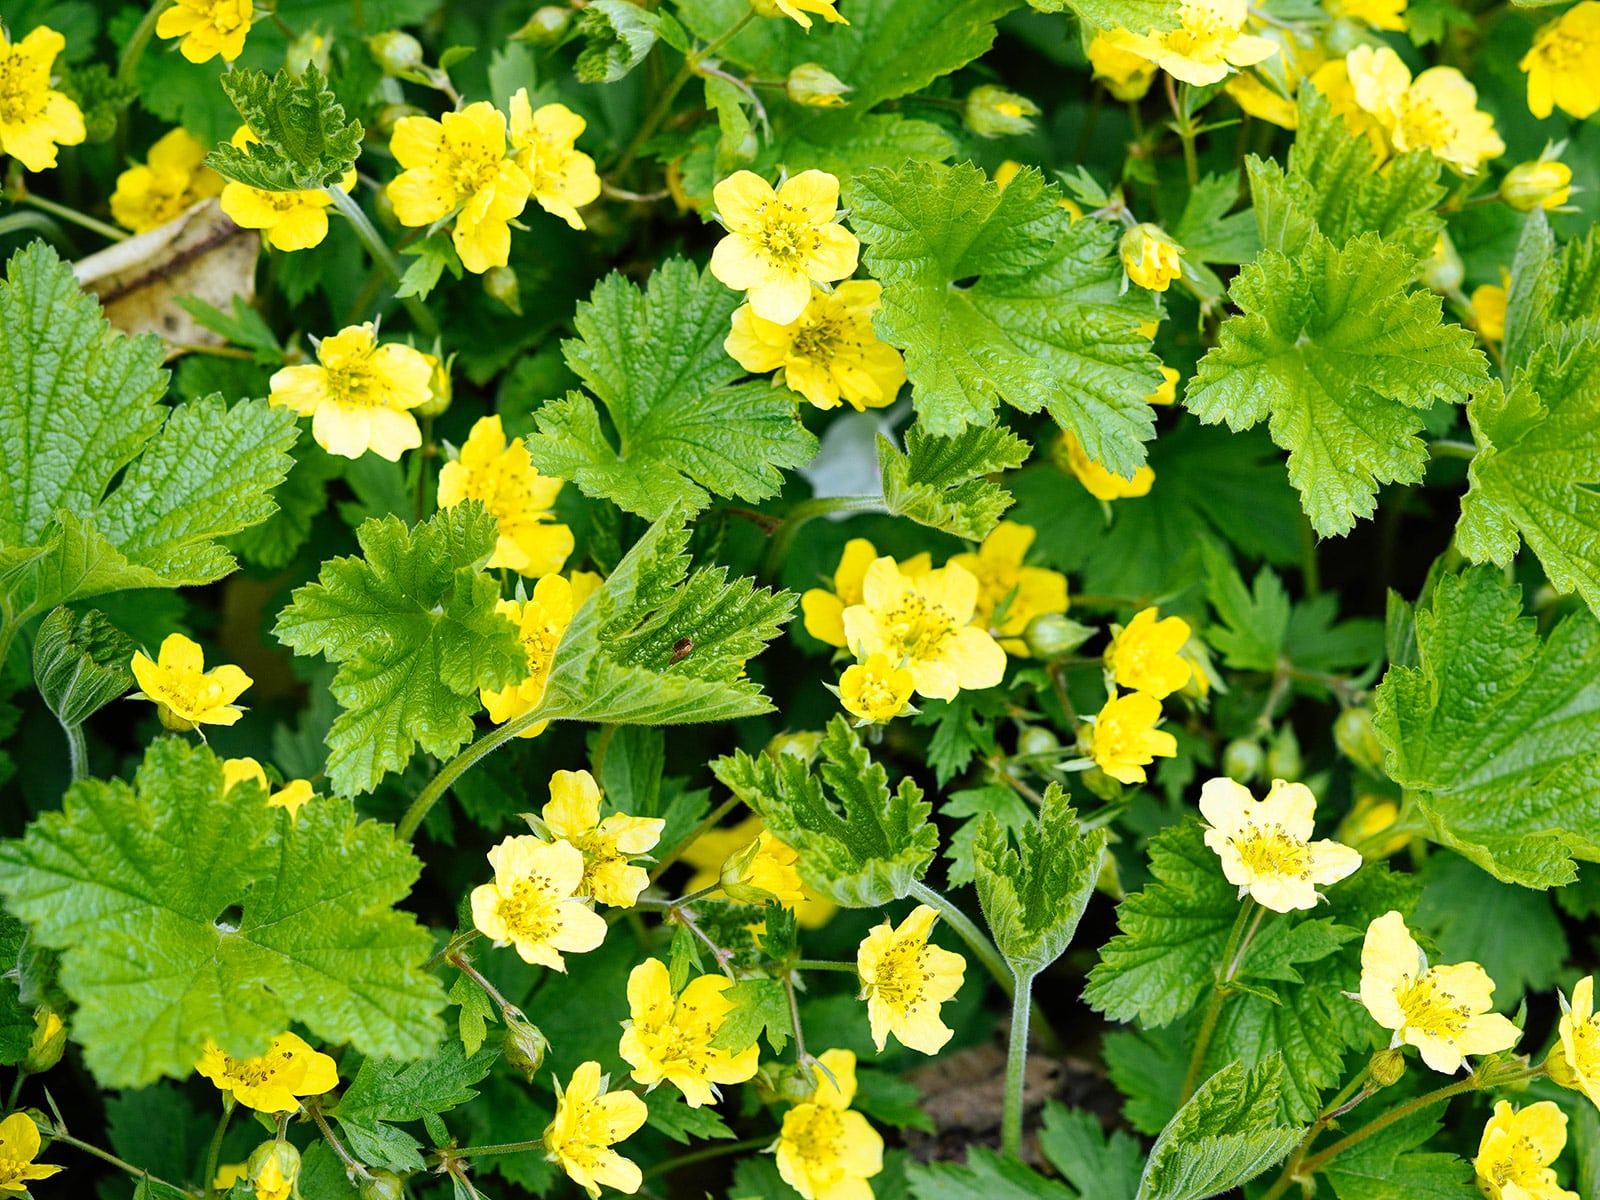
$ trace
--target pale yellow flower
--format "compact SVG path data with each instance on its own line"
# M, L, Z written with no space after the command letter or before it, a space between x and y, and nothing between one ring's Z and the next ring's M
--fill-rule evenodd
M1181 81L1197 86L1207 86L1221 81L1236 68L1254 65L1278 53L1279 47L1274 41L1243 32L1249 17L1248 0L1183 0L1178 11L1179 27L1170 31L1153 31L1140 35L1118 27L1104 35L1111 46L1142 57Z
M13 157L28 171L37 172L56 167L58 145L76 145L83 142L87 133L80 109L67 95L50 87L54 61L65 47L65 37L47 26L38 26L19 42L10 43L6 30L0 25L0 136L0 152Z
M1346 67L1356 103L1380 123L1395 153L1424 148L1466 174L1475 174L1483 162L1503 154L1506 148L1494 130L1493 117L1476 109L1477 91L1455 68L1437 67L1425 70L1413 80L1406 65L1391 48L1357 46L1346 57Z
M151 147L146 162L129 168L118 176L115 190L109 201L112 216L120 224L138 234L156 228L174 219L196 202L219 194L223 189L223 178L204 164L207 148L182 128L173 128Z
M1265 907L1280 912L1314 908L1319 899L1318 887L1331 885L1353 873L1362 865L1360 853L1333 840L1313 841L1315 797L1304 785L1275 779L1266 798L1257 802L1246 787L1231 779L1218 777L1203 784L1199 808L1207 824L1203 840L1219 857L1226 879Z
M549 1158L591 1196L598 1199L602 1186L632 1195L641 1187L642 1175L637 1165L610 1148L633 1134L644 1124L649 1112L643 1100L629 1091L609 1092L598 1062L586 1061L575 1069L565 1089L556 1081L556 1114L542 1136Z
M252 187L230 180L222 189L219 202L224 213L240 227L260 230L268 244L276 249L287 252L315 247L324 240L329 229L327 211L334 201L325 189L271 191ZM229 141L234 146L241 149L260 141L248 126L240 126ZM352 168L337 185L347 192L355 185L356 175Z
M165 637L154 662L140 650L132 657L131 670L141 688L131 698L156 702L158 716L165 728L175 732L187 732L202 724L232 725L240 719L244 710L234 702L254 682L238 666L226 664L205 672L202 647L182 634L174 633Z
M1570 1000L1561 996L1562 1015L1558 1027L1559 1041L1549 1054L1548 1065L1552 1079L1564 1087L1583 1092L1596 1106L1600 1108L1600 1015L1594 1011L1594 976L1586 976L1574 985Z
M1284 129L1293 130L1298 127L1298 105L1292 95L1287 96L1267 85L1255 73L1243 72L1230 76L1223 89L1246 113Z
M783 326L798 320L810 301L814 282L827 283L848 278L857 267L859 242L837 222L838 180L832 175L813 168L790 178L775 191L763 178L749 171L740 171L718 183L712 192L717 212L728 232L714 248L710 265L713 276L732 289L746 290L754 315Z
M870 319L881 303L881 284L871 280L854 280L841 283L830 293L815 288L805 309L791 324L782 325L759 317L749 302L734 312L731 331L724 343L725 351L747 370L758 374L783 368L785 384L820 409L836 408L842 400L858 411L886 406L894 401L906 379L901 352L878 339Z
M589 771L561 771L554 772L549 783L551 799L542 810L543 821L553 836L577 846L584 858L584 873L577 890L600 903L616 907L631 907L649 882L645 869L630 862L631 857L646 854L656 846L666 822L661 818L637 817L619 813L600 818L601 791Z
M564 483L560 479L543 476L533 465L522 438L507 440L498 413L478 419L458 455L441 468L438 484L438 507L449 508L469 499L481 501L498 523L497 547L486 565L490 568L506 567L528 577L541 577L558 573L575 546L571 528L555 522L550 511Z
M1496 1053L1511 1048L1520 1037L1520 1031L1509 1019L1492 1011L1493 982L1479 964L1471 962L1431 967L1397 911L1391 911L1369 923L1361 956L1360 1000L1379 1025L1394 1031L1393 1046L1405 1044L1417 1047L1429 1068L1448 1074L1460 1070L1467 1055Z
M564 105L552 102L532 111L525 87L512 96L510 103L510 137L513 160L528 177L532 197L545 210L565 221L572 228L581 230L586 227L577 210L597 200L601 193L601 183L592 157L575 149L575 141L586 129L586 121Z
M313 418L312 431L315 441L331 454L357 459L369 451L396 462L404 451L421 445L421 431L411 410L429 400L433 365L427 356L402 343L378 344L376 326L370 322L346 328L317 344L318 363L284 367L271 376L269 402Z
M1310 76L1310 84L1327 99L1334 114L1340 116L1351 135L1366 139L1377 160L1381 162L1389 156L1390 148L1384 125L1375 115L1362 107L1358 102L1346 58L1336 57L1321 64Z
M558 575L548 575L538 581L530 598L523 602L504 600L497 602L496 610L517 625L521 643L527 656L528 674L520 683L498 690L480 689L480 699L494 724L503 724L530 711L543 700L555 652L566 629L578 609L589 595L600 586L601 579L592 573L574 572L570 581ZM517 736L531 739L543 732L549 722L539 721L524 730Z
M1027 657L1028 649L1022 634L1033 617L1046 613L1063 613L1068 609L1067 578L1055 570L1024 565L1024 560L1037 535L1034 527L1003 520L987 535L977 551L954 554L948 561L966 570L977 579L979 587L974 623L990 631L1008 655Z
M732 853L723 861L717 880L726 896L740 903L763 904L773 903L792 908L805 901L806 895L797 867L799 853L763 828L756 836ZM749 820L760 826L760 817L753 817Z
M803 594L801 604L805 627L808 633L827 644L842 648L846 646L843 615L846 608L862 603L865 578L868 567L880 556L871 541L856 537L846 543L832 580L832 590L814 587ZM927 574L931 567L931 556L924 552L898 563L902 574L915 577Z
M853 664L842 673L839 686L839 696L844 709L858 719L858 725L885 723L906 712L916 682L912 672L897 666L885 653L870 654L862 663Z
M1508 172L1501 185L1500 196L1512 209L1526 213L1537 207L1547 210L1557 209L1569 202L1573 172L1565 163L1551 160L1541 160L1519 164Z
M499 946L513 944L522 960L565 972L564 953L583 953L597 948L605 939L606 921L587 906L586 898L577 892L585 876L585 860L578 848L564 841L551 843L530 835L510 836L489 851L488 858L496 873L493 881L474 888L469 898L475 927Z
M259 1112L297 1112L300 1107L300 1097L322 1094L338 1086L337 1067L331 1057L316 1050L294 1033L286 1032L274 1037L268 1050L260 1056L240 1059L227 1055L216 1043L208 1040L195 1069L224 1093L231 1095L236 1102Z
M867 1001L871 1033L877 1049L882 1052L891 1033L905 1045L928 1055L936 1054L954 1034L940 1019L939 1007L957 994L963 981L966 962L961 955L930 944L928 939L939 913L929 905L919 905L896 927L888 920L872 929L858 947L857 968L862 985L861 998Z
M1169 733L1156 729L1161 720L1161 702L1152 696L1138 691L1110 698L1094 719L1087 739L1090 756L1105 774L1125 784L1144 783L1147 778L1145 767L1157 757L1174 757L1177 752L1176 738Z
M1473 1165L1481 1189L1490 1200L1579 1200L1578 1194L1559 1187L1552 1165L1560 1155L1567 1141L1567 1115L1552 1101L1540 1101L1519 1109L1500 1099L1484 1129Z
M849 1107L857 1091L855 1054L845 1049L829 1049L819 1055L814 1069L817 1084L810 1098L786 1112L776 1150L776 1161L780 1176L806 1200L871 1200L872 1190L867 1180L883 1171L883 1140L862 1115Z
M241 54L253 17L253 0L177 0L158 17L156 35L165 39L182 38L179 48L184 57L194 63L203 63L218 55L231 63Z
M1126 627L1114 626L1114 635L1104 654L1105 663L1114 681L1123 688L1147 693L1160 699L1182 689L1189 681L1193 672L1191 664L1182 656L1182 650L1191 635L1189 624L1178 617L1159 618L1158 609L1151 607L1138 612Z
M758 1048L754 1043L737 1055L710 1045L735 1005L724 994L734 981L724 975L703 975L689 982L678 996L672 993L668 969L659 959L647 958L630 972L627 991L631 1018L625 1022L618 1053L631 1067L634 1080L651 1088L665 1081L677 1086L690 1108L710 1104L719 1097L718 1085L741 1083L753 1078L758 1067Z
M1156 477L1153 469L1146 464L1137 467L1131 479L1118 475L1089 458L1076 436L1071 431L1064 431L1052 447L1052 458L1059 467L1073 475L1088 492L1097 499L1104 501L1144 496L1149 493Z
M1557 106L1574 119L1587 119L1600 109L1600 0L1584 0L1542 27L1536 35L1532 47L1518 65L1528 76L1527 102L1531 113L1538 118L1548 117Z

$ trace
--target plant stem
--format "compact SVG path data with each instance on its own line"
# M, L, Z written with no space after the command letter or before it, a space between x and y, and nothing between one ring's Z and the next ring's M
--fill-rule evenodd
M153 1183L169 1188L180 1194L195 1195L194 1191L173 1184L151 1174L143 1168L138 1167L115 1155L92 1144L75 1137L62 1128L53 1128L47 1131L52 1141L76 1148L127 1173L137 1179L146 1179Z
M449 1157L453 1159L470 1157L498 1155L519 1153L546 1149L542 1139L509 1143L494 1144L478 1147L463 1147L450 1149Z
M172 4L172 0L156 0L140 22L126 46L119 61L116 80L122 84L130 81L154 32L158 20L163 11Z
M397 834L403 841L411 839L434 804L457 779L481 759L540 720L557 720L559 716L551 716L543 706L537 706L528 712L498 727L472 743L446 764L424 788L397 825Z
M883 496L820 497L802 501L794 505L784 517L783 523L771 540L763 564L763 574L769 578L774 577L787 556L788 551L800 529L814 518L835 513L885 512Z
M1258 906L1253 898L1247 897L1241 905L1222 955L1223 972L1216 979L1187 1069L1179 1102L1180 1107L1190 1099L1196 1089L1206 1053L1218 1022L1223 1000L1231 990L1228 985L1237 973L1250 940L1259 926L1266 910Z
M27 1072L19 1068L16 1074L5 1109L5 1114L8 1115L16 1110L18 1101L27 1076Z
M794 981L794 971L785 972L784 981L796 1051L796 1062L808 1086L814 1090L817 1085L811 1057L806 1050Z
M1009 1036L1001 1139L1002 1153L1021 1160L1024 1097L1031 1008L1031 989L1034 977L1018 975L1012 999L1011 1027Z
M88 778L89 774L86 741L81 725L61 723L68 742L71 777L74 782Z
M705 833L714 827L741 802L735 797L731 797L719 805L667 854L660 859L649 873L649 880L653 883L671 866L681 857L682 853Z
M772 1137L768 1135L734 1142L715 1144L671 1158L646 1169L643 1173L646 1178L671 1172L682 1167L744 1151L762 1149L771 1143Z
M128 232L100 221L65 205L31 193L11 196L15 203L28 205L103 236L112 241L124 241L130 236Z
M1199 175L1195 147L1194 125L1192 119L1184 113L1179 101L1173 77L1169 74L1163 73L1166 93L1174 115L1174 127L1182 141L1187 180L1191 189L1198 184Z
M823 960L799 959L792 962L791 967L796 970L826 971L855 974L858 970L857 964L851 962Z
M340 187L323 189L340 213L350 222L360 240L373 258L398 284L404 274L393 251L372 224L356 199ZM406 296L400 301L423 335L436 338L440 331L438 324L430 310L413 296Z
M223 1099L223 1111L207 1150L202 1180L207 1200L216 1193L212 1183L216 1176L222 1145L235 1105L235 1100L232 1093L228 1093Z
M1478 448L1474 443L1456 440L1442 439L1428 443L1429 454L1434 458L1451 458L1471 460L1477 456Z
M320 1105L314 1102L302 1106L317 1125L330 1148L345 1167L347 1176L365 1181L373 1178L365 1165L351 1155L333 1131L320 1109Z
M1009 997L1017 991L1017 982L1009 966L991 940L951 901L941 893L916 880L911 885L909 896L938 910L947 923L968 946Z

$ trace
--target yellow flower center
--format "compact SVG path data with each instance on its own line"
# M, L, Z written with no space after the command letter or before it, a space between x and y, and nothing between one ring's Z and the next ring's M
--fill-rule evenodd
M899 697L890 679L872 674L858 684L854 698L855 705L858 709L873 715L890 714L899 710Z
M840 355L841 351L850 346L859 347L860 341L849 336L844 322L830 317L819 317L800 325L793 334L792 355L798 358L826 364Z
M778 199L764 201L757 210L755 225L747 234L775 264L785 269L798 270L806 255L821 249L822 241L816 230L793 205Z
M1402 975L1396 998L1404 1014L1406 1025L1429 1037L1452 1040L1464 1032L1470 1023L1472 1015L1468 1007L1440 985L1434 972L1430 968L1413 982L1409 974Z
M499 172L502 156L492 147L476 140L448 143L445 152L449 160L441 173L448 179L455 190L458 203L489 187L494 183Z
M1311 856L1306 843L1288 833L1280 824L1274 823L1266 826L1251 825L1243 835L1229 839L1246 868L1259 875L1283 876L1306 880L1310 878Z
M890 640L899 654L915 661L934 661L941 657L950 641L954 639L956 632L955 622L945 609L920 595L913 593L906 596L899 605L888 613L886 622Z
M838 1175L841 1170L838 1162L843 1153L843 1125L836 1111L823 1105L809 1105L810 1111L798 1126L785 1134L785 1139L799 1158L805 1162L809 1174L826 1177Z
M1396 142L1407 147L1443 148L1452 144L1459 135L1459 126L1453 117L1445 112L1429 98L1409 94L1405 99L1399 118Z
M295 1053L290 1049L279 1049L255 1058L243 1060L224 1055L223 1076L235 1086L259 1087L269 1083L282 1071L290 1065Z
M360 408L387 408L390 398L388 385L371 372L368 363L368 355L361 355L349 363L325 368L327 389L334 404Z
M48 77L43 66L31 58L13 49L0 50L0 124L25 124L41 116L47 97Z
M536 873L514 882L509 893L501 889L496 909L498 917L516 939L536 943L547 941L558 932L562 924L560 902L549 879L544 875Z
M879 959L874 972L873 990L877 997L888 1006L905 1010L909 1015L922 1003L928 978L927 963L932 954L925 942L912 939L901 939L892 943Z

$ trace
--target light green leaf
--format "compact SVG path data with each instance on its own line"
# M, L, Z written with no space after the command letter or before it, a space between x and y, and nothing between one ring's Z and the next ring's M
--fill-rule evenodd
M1045 1179L1019 1160L980 1146L969 1148L966 1166L948 1162L911 1164L906 1172L912 1195L918 1200L1075 1200L1073 1194L1057 1181Z
M1430 854L1423 875L1425 886L1416 910L1417 923L1434 934L1443 962L1473 961L1481 964L1495 982L1501 995L1515 996L1552 989L1559 982L1571 948L1553 901L1555 897L1497 881L1467 860L1451 853Z
M744 663L761 652L793 612L793 594L756 588L749 577L728 581L725 567L689 569L688 536L681 511L672 511L657 522L626 554L600 590L586 602L569 625L556 652L546 690L546 705L555 717L607 723L661 725L730 720L770 711L771 705L757 684L744 676Z
M35 1026L31 1007L22 1003L18 968L27 938L27 927L6 912L0 910L0 1063L7 1066L20 1062L27 1056Z
M841 715L832 718L821 745L820 780L803 760L793 755L751 757L740 750L711 764L714 775L743 801L760 813L773 834L799 852L799 869L807 886L846 907L876 907L906 896L929 867L938 846L938 830L930 823L931 808L916 783L906 776L891 794L885 769L871 759L856 733ZM824 781L836 797L833 805L823 793Z
M1349 532L1358 518L1372 515L1379 483L1420 481L1429 455L1418 436L1424 413L1438 400L1462 402L1487 380L1486 361L1466 329L1442 323L1439 297L1412 287L1416 264L1407 252L1366 233L1338 247L1314 233L1294 258L1270 249L1238 274L1229 293L1242 312L1223 322L1218 345L1205 355L1188 387L1185 405L1209 424L1225 421L1235 432L1267 419L1274 442L1289 451L1289 475L1316 530L1325 536Z
M1594 613L1600 614L1600 500L1594 488L1600 481L1600 324L1581 337L1553 331L1524 367L1517 367L1509 393L1496 382L1479 393L1468 406L1468 415L1479 450L1469 466L1469 485L1456 535L1457 546L1473 561L1509 566L1523 539L1536 554L1553 586L1563 592L1576 590Z
M711 1043L713 1047L736 1055L746 1050L764 1033L774 1053L781 1053L793 1031L786 989L780 979L754 978L733 983L722 995L735 1006L725 1017Z
M121 780L76 782L68 791L62 809L35 819L22 839L0 843L0 894L42 945L61 951L61 986L77 1005L71 1030L97 1080L105 1087L132 1087L188 1074L209 1037L235 1056L257 1055L294 1020L330 1044L348 1042L365 1053L412 1057L430 1052L441 1041L443 993L437 979L422 969L434 942L411 915L391 908L409 892L421 866L388 824L357 822L348 801L314 799L293 822L285 811L266 807L264 790L252 782L236 784L224 803L222 761L207 748L166 737L149 748L132 785Z
M619 443L615 449L602 429L599 413L591 397L576 391L537 410L538 431L526 439L533 461L543 472L574 481L583 492L655 520L676 503L693 510L705 506L711 494L758 500L774 495L782 485L782 470L806 463L817 445L795 416L793 394L762 381L735 383L745 372L722 348L741 297L682 259L669 259L655 272L644 292L619 273L603 279L573 317L579 338L562 343L566 361L607 409Z
M227 408L216 398L168 409L159 403L166 384L159 340L112 332L95 301L81 291L70 268L43 242L14 254L0 287L0 396L0 438L16 462L0 479L0 609L14 622L72 600L128 588L192 586L212 582L235 568L234 560L216 540L259 522L274 512L270 492L288 471L295 432L293 413L254 400Z
M1010 494L985 476L1019 467L1027 458L1031 448L1007 429L992 426L970 427L949 438L928 435L916 424L906 432L906 450L903 454L886 437L878 436L878 456L885 506L891 513L969 540L982 541L1012 502Z
M1183 247L1188 260L1206 263L1239 264L1249 261L1262 249L1254 213L1250 210L1229 214L1239 198L1240 182L1237 171L1221 175L1206 174L1190 192L1172 235Z
M317 582L295 589L291 604L280 613L273 635L300 655L321 654L339 666L331 689L343 710L328 733L328 775L341 796L371 791L386 774L405 769L417 745L437 757L449 757L473 736L473 714L480 709L478 689L513 686L527 674L527 657L512 623L494 610L501 589L483 569L497 542L497 522L474 500L443 511L411 530L397 518L367 521L356 531L363 558L340 557L324 562Z
M1508 298L1504 355L1508 369L1524 366L1547 343L1564 339L1575 327L1600 318L1600 230L1591 227L1587 235L1558 247L1542 209L1528 214L1513 263L1512 280Z
M1139 33L1177 28L1179 21L1179 0L1029 0L1030 7L1043 12L1074 12L1085 25L1099 29L1126 28Z
M1257 574L1251 588L1247 590L1240 575L1224 553L1208 546L1205 551L1207 597L1220 622L1207 628L1205 642L1221 654L1226 665L1237 669L1270 672L1276 669L1287 637L1292 610L1291 600L1276 573L1264 566Z
M613 82L622 79L644 60L660 36L660 16L626 0L591 0L578 16L577 30L587 43L574 64L577 76L581 83Z
M981 818L974 845L975 882L985 919L999 949L1019 978L1032 978L1060 957L1072 940L1097 881L1106 846L1105 829L1084 833L1067 797L1058 784L1052 782L1043 798L1037 820L1020 830L1015 850L1004 827L991 814Z
M1303 1135L1303 1128L1280 1123L1278 1107L1281 1063L1270 1058L1251 1071L1235 1063L1214 1074L1176 1114L1156 1140L1140 1182L1137 1200L1202 1200L1232 1190L1281 1160Z
M1429 605L1416 611L1417 667L1390 667L1375 697L1375 727L1388 752L1386 771L1416 803L1434 841L1449 846L1502 881L1542 889L1571 882L1577 875L1574 858L1600 862L1600 666L1600 621L1586 611L1568 616L1541 639L1533 619L1522 615L1521 590L1491 568L1472 568L1460 575L1440 578Z
M1038 1137L1040 1151L1084 1200L1135 1200L1145 1154L1140 1142L1121 1129L1106 1131L1097 1115L1084 1110L1067 1108L1052 1100L1046 1106Z
M1155 419L1146 398L1161 383L1156 361L1136 326L1156 314L1148 294L1124 290L1124 276L1115 252L1117 228L1093 219L1072 222L1058 206L1060 190L1026 167L1002 190L974 167L910 162L898 171L872 170L846 183L846 197L869 271L884 284L882 307L873 320L881 336L903 350L920 422L930 435L951 436L970 424L989 424L997 397L1026 413L1046 409L1061 427L1074 431L1091 458L1128 477L1143 462Z
M43 702L64 726L78 726L95 712L132 688L133 680L129 665L137 646L97 609L79 613L61 607L50 613L40 625L35 636L33 667L35 682Z
M327 188L338 184L359 157L364 128L359 120L349 119L318 68L311 63L298 76L285 67L271 77L256 69L234 69L223 74L221 86L259 141L241 149L225 142L214 147L206 162L226 178L269 191Z

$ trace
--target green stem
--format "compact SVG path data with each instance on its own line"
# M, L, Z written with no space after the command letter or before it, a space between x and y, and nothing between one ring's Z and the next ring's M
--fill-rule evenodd
M27 1076L27 1072L19 1068L16 1073L13 1085L11 1089L4 1114L9 1115L16 1110L21 1091Z
M496 728L475 741L443 767L424 788L402 818L397 828L397 834L403 841L411 839L434 804L461 775L490 753L539 721L560 719L550 715L543 706L537 706L528 712Z
M763 1149L773 1141L771 1134L730 1143L715 1144L668 1159L646 1169L643 1173L646 1178L671 1172L682 1167L745 1151Z
M1184 113L1179 101L1173 77L1169 74L1163 73L1163 77L1167 96L1174 115L1174 126L1182 141L1187 180L1191 188L1198 186L1199 176L1195 146L1195 133L1192 119Z
M763 566L763 574L770 578L776 575L800 529L807 523L815 518L836 513L873 512L885 512L883 496L820 497L798 502L786 513L782 525L769 543Z
M321 1131L330 1148L343 1165L348 1177L353 1180L369 1181L373 1177L365 1165L351 1155L338 1138L322 1113L319 1104L314 1101L303 1106ZM282 1131L280 1126L280 1140Z
M1430 442L1428 446L1431 458L1451 458L1471 460L1477 456L1478 448L1474 443L1456 440L1443 439Z
M25 193L11 197L16 203L28 205L117 242L126 240L130 235L127 231L105 223L64 205L32 193Z
M1020 1160L1023 1122L1024 1093L1031 1007L1031 989L1034 977L1018 975L1012 1001L1012 1011L1007 1060L1001 1139L1002 1152Z
M730 797L711 812L694 830L667 854L660 859L649 873L649 880L653 883L671 866L675 863L688 848L704 834L714 827L741 802L735 797Z
M222 1145L235 1105L235 1100L231 1092L224 1096L222 1114L209 1144L206 1156L202 1180L207 1200L215 1194L213 1183L216 1176Z
M485 1146L452 1148L448 1151L450 1159L510 1154L545 1150L543 1139L537 1139L511 1143L493 1144Z
M81 725L61 723L68 742L71 777L74 782L89 778L89 772L86 741Z
M338 187L324 189L336 208L350 223L373 259L389 274L397 285L404 274L397 257L372 224L357 200L349 193ZM440 331L438 324L430 310L413 296L406 296L401 302L421 333L429 337L437 337Z
M791 1023L791 1028L795 1042L796 1062L808 1087L815 1090L817 1084L812 1059L806 1049L799 1011L793 971L785 973L784 983Z
M968 946L1008 996L1014 995L1017 982L1010 968L993 943L954 903L941 893L916 880L911 885L909 897L936 909L955 932Z
M855 974L859 971L856 963L842 961L800 959L794 961L791 965L794 970L826 971Z
M115 1155L68 1133L65 1129L53 1128L46 1132L53 1142L70 1146L80 1150L127 1173L137 1179L145 1179L183 1195L198 1195L196 1191L178 1186L152 1175L143 1168L138 1167Z
M162 12L171 5L172 0L156 0L135 29L119 60L117 79L120 84L130 82L154 32L157 23Z
M1246 949L1265 912L1248 896L1241 905L1222 955L1222 972L1216 979L1187 1069L1179 1101L1180 1107L1190 1099L1198 1085L1200 1072L1220 1015L1223 1000L1231 989L1227 986L1235 976Z

